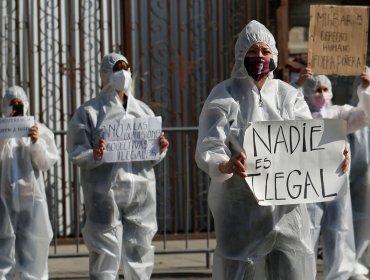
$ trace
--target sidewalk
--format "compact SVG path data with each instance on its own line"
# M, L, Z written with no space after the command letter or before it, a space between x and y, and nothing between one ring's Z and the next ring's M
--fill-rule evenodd
M155 254L155 264L152 279L160 279L164 280L177 279L207 280L211 279L211 267L207 268L206 252L198 253L194 253L195 250L208 248L205 240L189 240L187 246L183 240L181 241L167 241L165 249L169 251L189 249L192 253ZM50 252L51 258L49 258L49 279L61 280L62 279L74 280L89 279L88 274L88 256L80 257L53 258L54 252L54 247L50 246ZM75 245L59 245L57 254L73 254L77 251ZM316 280L323 280L322 269L322 261L319 259L318 268L318 274ZM164 247L163 242L153 242L157 252L164 252ZM82 244L79 248L79 254L87 254L87 248ZM211 240L209 246L210 250L215 248L215 240ZM212 252L209 261L212 266Z
M184 240L181 241L166 241L166 250L171 251L181 250L187 249L193 253L178 253L164 254L160 253L155 255L155 264L152 279L211 279L211 268L207 268L206 252L198 253L193 252L198 249L204 249L207 247L206 240L189 240L187 247ZM88 274L88 257L78 257L54 258L51 256L55 255L53 246L50 247L49 270L49 279L70 279L89 279ZM73 245L59 245L57 249L57 254L74 254L77 248ZM163 252L164 248L163 241L152 242L157 251ZM79 254L87 254L88 251L84 245L79 245ZM215 248L215 240L211 240L209 246L210 250ZM212 265L212 254L211 254L210 263Z

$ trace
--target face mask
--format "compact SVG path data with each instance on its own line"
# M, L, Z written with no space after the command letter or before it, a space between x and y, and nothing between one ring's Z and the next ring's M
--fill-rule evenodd
M132 78L131 80L131 74L129 71L121 70L120 71L114 72L110 75L110 82L114 88L118 91L124 91L126 94L129 90L131 85Z
M300 72L291 72L290 79L290 84L294 84L300 77Z
M329 103L331 99L331 95L329 94L314 94L316 95L312 95L312 97L311 97L313 105L318 109L320 109L324 107Z
M262 57L245 57L244 61L244 65L248 73L255 81L259 81L260 80L264 77L271 71L275 69L275 65L273 59Z

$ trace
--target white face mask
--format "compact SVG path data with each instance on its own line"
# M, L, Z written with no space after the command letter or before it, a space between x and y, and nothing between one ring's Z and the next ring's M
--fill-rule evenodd
M128 93L129 89L130 89L132 80L131 75L132 74L128 71L122 70L114 72L110 75L110 82L115 89L119 92L119 91L123 91L126 93Z

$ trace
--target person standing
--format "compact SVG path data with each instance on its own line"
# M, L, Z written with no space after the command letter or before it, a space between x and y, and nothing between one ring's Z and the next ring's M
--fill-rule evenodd
M105 152L107 144L103 136L102 124L108 120L153 117L154 113L146 104L134 97L131 91L132 82L130 68L126 57L117 53L110 53L103 57L100 72L103 88L99 95L79 107L70 121L67 136L67 150L73 162L80 167L82 185L86 210L86 220L82 235L90 253L90 279L118 279L119 268L122 261L125 279L150 279L154 264L154 248L151 243L157 230L156 211L156 182L153 168L166 154L169 143L162 131L159 141L161 155L159 161L140 161L107 163L102 160Z
M347 191L343 196L332 201L308 204L308 209L310 214L314 249L317 253L320 233L322 237L325 279L330 280L347 280L355 273L353 272L356 262L355 243L354 236L352 212L351 195L348 187ZM312 78L304 80L302 89L306 100L312 113L313 118L342 119L347 121L347 133L350 133L369 125L370 119L370 90L369 83L364 78L362 83L358 87L357 91L360 101L356 108L350 105L332 105L331 100L333 96L331 81L326 75L313 75Z
M369 279L362 275L366 275L369 273L370 263L370 127L368 126L349 134L349 139L351 151L350 191L351 195L354 233L356 252L356 262L354 272L351 280ZM352 99L350 103L355 106L359 103L358 93L358 87L362 82L363 79L370 84L370 67L366 66L366 70L362 75L354 80L352 94Z
M199 132L196 151L196 161L198 166L210 176L211 182L208 197L208 202L214 219L217 244L213 261L212 279L220 280L261 279L266 276L257 276L257 270L267 274L267 279L285 279L289 280L305 279L310 280L314 279L316 270L311 242L308 213L305 205L259 206L245 180L247 173L245 166L247 158L242 146L246 129L250 122L259 121L304 119L311 119L311 114L302 93L287 83L273 78L273 71L277 64L278 53L274 37L266 27L254 19L243 28L235 45L235 63L231 74L231 78L220 83L213 88L202 109L199 121Z
M49 217L43 176L42 172L50 169L57 161L59 156L52 131L42 124L37 122L29 131L29 137L0 139L0 168L1 172L0 213L0 279L13 279L14 274L20 279L48 279L48 260L49 244L53 235ZM2 112L5 117L15 117L27 115L29 106L28 99L23 89L17 85L6 90L2 103Z

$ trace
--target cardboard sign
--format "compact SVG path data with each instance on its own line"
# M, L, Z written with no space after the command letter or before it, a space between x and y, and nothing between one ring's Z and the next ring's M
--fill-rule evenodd
M14 117L0 118L0 139L11 138L15 138L28 137L29 131L29 130L35 123L34 117L32 116L24 116L20 117Z
M118 162L137 161L156 160L160 158L159 137L162 130L162 121L161 117L150 117L148 118L139 118L121 119L106 121L103 125L104 138L106 141L106 151L104 152L103 159L106 162Z
M344 6L322 5L310 5L310 12L309 40L308 53L308 67L312 68L314 74L341 75L346 76L359 75L364 71L366 63L368 36L369 7L365 6Z
M346 122L342 120L334 120L316 119L312 120L279 121L259 122L252 123L246 131L243 146L247 155L247 176L246 180L259 205L281 205L327 201L333 200L347 191L347 175L342 173L341 168L344 158L343 153L345 145L346 131Z

